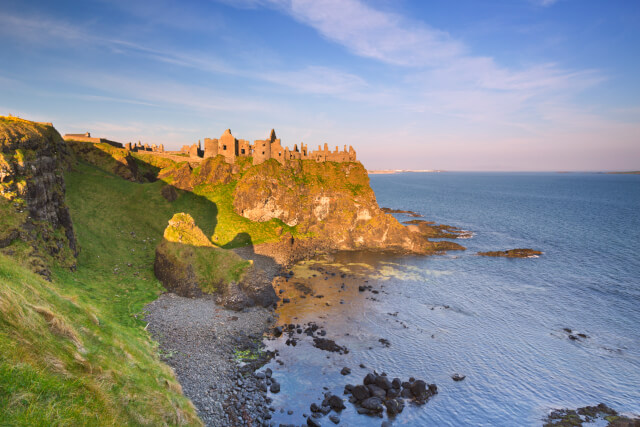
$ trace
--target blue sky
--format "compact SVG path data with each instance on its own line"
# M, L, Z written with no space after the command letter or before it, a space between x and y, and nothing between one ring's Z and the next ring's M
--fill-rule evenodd
M174 148L208 137L219 137L227 127L239 138L254 140L266 137L272 127L287 146L303 141L313 147L326 141L330 146L352 144L367 168L474 170L640 170L640 1L593 0L222 0L137 2L128 0L43 1L3 0L0 16L0 113L53 122L61 133L87 132L124 142L141 140Z

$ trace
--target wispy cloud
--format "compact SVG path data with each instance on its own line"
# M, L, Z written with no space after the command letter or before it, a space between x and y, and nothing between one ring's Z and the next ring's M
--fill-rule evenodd
M317 66L308 66L301 70L283 71L272 70L258 76L267 81L292 88L301 92L307 93L326 94L339 96L343 94L358 92L363 90L368 86L365 80L356 75L340 71L332 68Z
M62 40L66 42L85 43L89 40L95 38L88 33L82 30L81 24L75 25L54 20L44 16L37 16L25 17L4 12L0 12L0 34L4 34L8 38L22 42L53 45Z
M446 32L392 12L378 10L360 0L243 0L242 6L274 8L313 28L324 37L343 46L355 55L390 64L406 74L405 81L409 86L398 92L392 104L415 111L425 111L456 115L477 120L492 120L503 122L514 119L514 115L548 103L566 99L582 90L602 82L604 78L598 70L568 70L555 63L529 64L519 68L501 66L495 58L474 55L464 42L455 39ZM359 90L359 85L345 86L346 90ZM538 0L547 6L556 0Z
M315 28L318 32L328 39L343 45L355 54L393 64L405 66L416 66L435 65L464 53L465 49L463 44L455 40L447 33L392 13L379 11L357 0L265 0L264 2L285 12L300 22Z

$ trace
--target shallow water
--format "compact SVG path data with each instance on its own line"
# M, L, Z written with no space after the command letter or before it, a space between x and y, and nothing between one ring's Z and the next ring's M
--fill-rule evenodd
M337 343L350 349L348 354L331 353L314 348L310 339L303 334L296 347L285 345L286 337L266 341L268 348L279 350L279 356L269 364L281 385L281 393L272 395L276 423L303 424L311 402L321 402L325 386L340 397L345 383L358 383L372 369L406 380L410 375L438 385L439 394L422 407L408 407L392 421L394 425L538 425L551 408L581 406L603 402L621 412L640 413L640 192L640 176L584 174L532 174L444 173L426 174L375 175L370 178L380 206L417 211L428 219L473 231L473 238L458 241L469 249L434 257L393 257L367 253L345 253L296 267L294 277L281 285L293 302L280 307L280 323L317 321ZM545 252L537 259L506 259L474 256L477 251L529 247ZM381 419L357 414L348 401L340 425L380 425ZM301 283L325 297L301 296L294 284ZM589 338L571 341L563 328L586 334ZM380 293L357 292L361 284L370 285ZM453 372L468 376L462 383L450 380ZM338 372L344 365L352 369L351 375L343 376ZM378 342L379 338L390 340L390 348ZM332 424L327 417L320 419L324 426ZM398 214L400 220L412 219Z

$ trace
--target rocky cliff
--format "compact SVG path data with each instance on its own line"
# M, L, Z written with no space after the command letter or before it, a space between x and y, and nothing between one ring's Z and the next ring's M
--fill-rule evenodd
M74 265L77 246L70 215L65 202L65 185L63 175L64 170L70 168L74 157L57 131L49 124L43 124L12 117L0 117L0 247L5 253L14 254L28 263L33 269L46 276L48 275L48 260L54 258L63 265L70 267Z
M385 213L379 208L366 171L360 162L345 163L302 161L292 161L285 167L272 160L251 168L239 179L235 189L233 205L236 212L248 219L261 222L276 218L291 226L297 226L300 232L308 234L325 248L337 250L369 249L416 253L427 253L443 250L464 248L452 242L431 242L418 230L405 227L392 216Z

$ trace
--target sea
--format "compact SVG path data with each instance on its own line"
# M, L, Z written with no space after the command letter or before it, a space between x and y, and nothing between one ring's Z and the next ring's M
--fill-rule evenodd
M313 321L335 342L349 350L344 354L314 348L312 338L300 333L295 346L286 344L287 336L265 339L265 346L278 354L267 365L282 388L278 394L271 394L274 424L305 425L311 402L319 405L327 391L345 398L346 409L339 414L341 426L379 426L384 421L407 426L539 426L554 408L575 408L602 402L622 413L640 415L640 176L587 173L405 173L369 176L380 207L415 211L428 220L469 230L471 238L455 240L467 249L434 256L395 256L364 252L345 252L298 264L293 277L284 279L278 287L292 300L278 309L280 323L304 326ZM363 376L374 371L406 381L410 376L437 385L439 393L422 406L409 404L397 417L360 415L343 394L344 385L362 383ZM544 252L538 258L514 259L477 256L477 252L529 247ZM328 416L318 419L322 425L333 425ZM414 219L402 214L394 214L401 222ZM450 378L456 373L466 378L458 382ZM344 366L351 369L349 376L339 373Z

